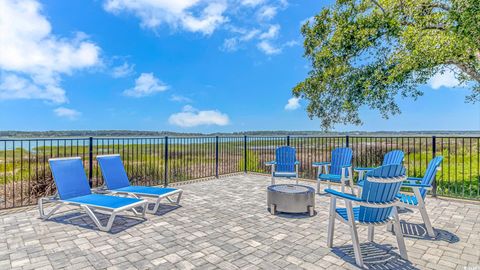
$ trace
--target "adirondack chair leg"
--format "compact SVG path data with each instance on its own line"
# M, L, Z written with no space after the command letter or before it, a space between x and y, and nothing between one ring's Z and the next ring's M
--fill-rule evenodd
M350 189L351 189L353 195L355 195L355 189L353 183L353 179L350 179L349 181L350 185Z
M329 214L329 221L328 230L327 241L327 245L330 249L333 246L333 242L335 222L336 216L335 212L336 206L336 199L333 195L331 198Z
M368 228L368 240L369 242L373 242L374 240L374 227L373 225L369 225Z
M319 180L317 180L317 194L320 194L320 187L321 181Z
M425 203L422 196L421 197L420 191L418 188L414 188L413 190L418 202L418 208L420 212L426 228L428 236L433 238L435 237L435 233L431 224L425 205Z
M341 187L341 192L344 193L345 191L345 185L342 180ZM330 189L330 186L329 187Z
M408 260L408 255L407 253L405 244L403 234L400 223L400 220L399 220L397 207L393 207L394 224L396 239L397 237L397 241L399 248L401 257L406 260Z
M363 260L360 247L356 225L355 223L353 210L351 201L346 201L348 220L350 227L352 237L352 241L355 257L356 263L359 267L363 268Z

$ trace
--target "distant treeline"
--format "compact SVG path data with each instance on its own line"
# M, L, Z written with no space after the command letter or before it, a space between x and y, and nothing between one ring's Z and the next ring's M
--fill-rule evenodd
M187 133L164 131L145 131L123 130L67 130L63 131L0 131L0 137L19 138L34 138L57 137L138 137L152 137L175 136L241 136L245 135L258 136L275 136L273 135L284 136L288 135L297 136L343 136L347 135L356 136L431 136L435 135L440 136L480 136L480 131L409 131L385 131L365 132L361 131L341 132L304 131L287 131L283 130L271 131L250 131L226 133Z

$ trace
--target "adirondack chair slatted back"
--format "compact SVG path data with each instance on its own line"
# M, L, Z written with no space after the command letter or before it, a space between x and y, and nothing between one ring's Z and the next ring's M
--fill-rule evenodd
M433 182L435 178L438 167L439 167L443 160L443 156L437 156L430 161L427 167L427 169L422 179L421 183L427 185L432 185ZM423 199L425 197L427 193L427 189L423 188L420 188L420 193Z
M295 172L296 151L295 148L288 146L281 146L283 147L278 147L276 150L276 171L279 172Z
M129 180L126 172L123 165L120 155L107 155L103 156L97 156L97 160L99 164L102 174L104 180L107 186L107 188L111 190L130 186Z
M394 150L385 154L382 165L397 164L402 164L404 157L404 152L400 150Z
M49 159L50 168L56 185L58 194L60 198L64 200L72 198L91 194L90 188L82 162L81 158L61 158L57 159Z
M395 164L397 165L387 165L379 167L367 173L367 177L362 190L361 198L370 203L388 203L394 201L401 187L402 181L402 177L405 177L405 168L401 165ZM364 222L384 222L390 215L393 207L383 207L385 208L360 206L359 213L359 221ZM382 182L375 182L372 178L382 179Z
M352 163L352 158L353 154L352 149L348 148L337 148L332 151L330 171L329 172L330 174L339 175L341 174L342 167L344 166L351 165Z

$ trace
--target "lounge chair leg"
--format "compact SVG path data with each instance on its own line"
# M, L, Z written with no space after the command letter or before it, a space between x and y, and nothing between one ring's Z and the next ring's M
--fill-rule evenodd
M151 214L155 214L157 212L160 205L161 199L164 197L158 197L156 201L152 210L149 210L148 207L148 202L146 206L147 210L146 211Z
M166 197L166 198L169 202L174 204L179 205L180 201L183 191L181 189L178 193L177 199L174 202L170 197Z
M62 204L57 204L51 211L46 214L45 215L44 208L44 202L43 202L45 198L40 198L38 201L38 205L40 216L40 218L45 219L45 220L52 216L56 211L61 208Z
M408 260L408 257L402 231L399 218L398 216L398 212L397 207L393 207L394 224L396 239L397 237L397 241L399 248L401 257L406 260Z
M372 225L368 225L368 240L369 242L373 242L374 240L374 226Z
M101 224L101 223L97 217L94 213L88 206L82 205L81 207L84 209L87 214L93 221L100 230L103 231L108 232L111 228L113 224L114 219L116 215L116 213L112 212L105 226Z
M351 201L346 201L348 220L350 227L352 237L352 241L355 257L356 263L359 267L363 268L363 260L360 247L357 230L354 218L353 209Z
M328 230L327 241L327 245L330 249L333 245L333 242L335 222L336 217L335 213L336 205L336 199L333 195L331 198L329 214L329 221Z

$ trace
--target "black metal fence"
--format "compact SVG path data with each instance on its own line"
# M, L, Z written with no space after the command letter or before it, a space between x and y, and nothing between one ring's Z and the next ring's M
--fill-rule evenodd
M162 185L194 179L210 177L233 173L244 172L270 173L264 162L274 159L275 148L282 145L291 145L297 149L297 157L301 163L300 174L301 178L315 179L316 173L310 163L316 161L329 161L331 150L337 147L347 146L352 148L354 153L353 166L377 166L381 164L384 153L394 149L402 149L405 153L404 164L410 176L422 176L431 158L441 154L444 158L441 171L437 175L435 188L432 194L480 200L480 137L376 137L354 136L313 137L297 136L278 136L262 137L256 136L228 137L206 136L202 137L91 138L0 139L0 209L35 204L39 197L54 194L55 188L48 163L48 158L78 156L82 158L87 175L93 187L102 186L103 180L95 156L105 154L120 154L130 178L137 185Z

